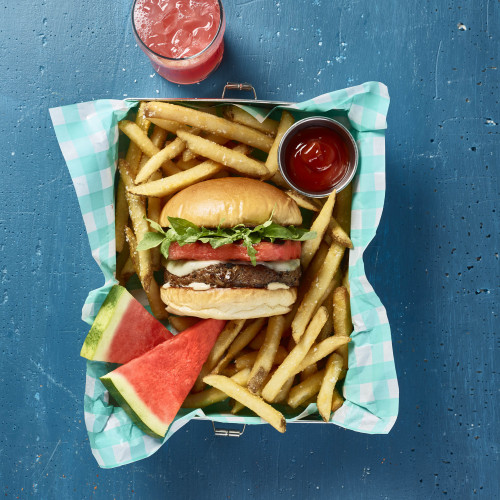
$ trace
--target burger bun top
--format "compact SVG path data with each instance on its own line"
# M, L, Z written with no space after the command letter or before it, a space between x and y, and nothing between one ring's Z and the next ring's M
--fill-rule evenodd
M241 224L251 227L261 224L268 220L272 214L273 222L285 226L294 225L299 226L302 222L302 218L298 204L276 187L264 182L252 179L239 177L228 177L209 180L189 186L175 195L167 202L162 211L158 223L163 227L169 227L168 217L174 217L186 219L200 227L231 227Z

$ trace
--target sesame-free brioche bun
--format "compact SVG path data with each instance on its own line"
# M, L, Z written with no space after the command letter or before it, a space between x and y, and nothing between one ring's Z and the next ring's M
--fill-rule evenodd
M285 314L289 312L296 299L298 289L294 288L273 290L245 288L214 288L202 291L197 291L186 288L161 288L161 299L167 306L167 311L173 314L203 318L210 318L227 320L266 317Z
M232 227L241 224L251 227L264 223L273 214L272 220L276 223L285 226L293 225L297 226L302 223L302 217L298 205L282 191L275 187L264 182L252 179L239 177L229 177L209 180L189 186L175 195L167 202L162 211L158 223L165 228L169 226L168 216L186 219L200 227L212 228L217 226L226 227Z

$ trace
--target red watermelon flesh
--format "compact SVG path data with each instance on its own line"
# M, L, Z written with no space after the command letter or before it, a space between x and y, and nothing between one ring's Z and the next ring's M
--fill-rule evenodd
M155 437L163 437L195 382L216 340L227 321L207 319L198 323L139 357L122 366L101 378L101 380L112 396L143 431Z
M116 285L111 289L96 318L81 350L81 356L91 360L123 364L143 354L168 339L173 337L172 333L155 318L123 287Z

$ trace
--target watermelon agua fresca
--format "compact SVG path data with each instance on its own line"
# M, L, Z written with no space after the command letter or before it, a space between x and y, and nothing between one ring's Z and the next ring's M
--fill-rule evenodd
M80 353L82 357L90 360L124 364L152 349L159 344L173 337L172 333L155 318L123 287L115 284L110 291L96 317L91 329L86 338Z
M226 321L211 319L203 320L167 341L160 344L150 351L107 374L100 379L112 396L139 428L149 435L158 438L165 436L169 426L174 419L182 404L195 382L217 338L225 325Z

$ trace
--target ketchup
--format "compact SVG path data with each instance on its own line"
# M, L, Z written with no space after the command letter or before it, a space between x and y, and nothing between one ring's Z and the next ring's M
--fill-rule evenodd
M312 126L299 131L291 138L285 152L286 169L291 182L304 191L321 193L329 190L343 178L349 165L349 153L346 145L340 135L330 128L318 126Z

